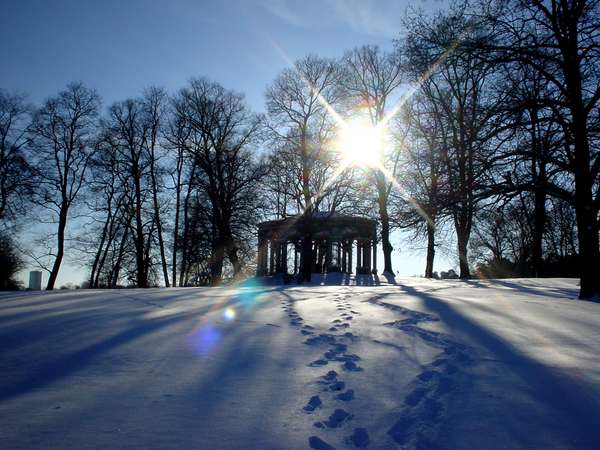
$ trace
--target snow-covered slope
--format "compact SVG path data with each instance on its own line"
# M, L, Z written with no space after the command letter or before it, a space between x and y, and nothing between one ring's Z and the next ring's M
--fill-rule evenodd
M600 304L578 301L576 280L538 280L440 281L401 279L397 285L292 287L260 286L256 280L234 288L201 288L1 294L0 299L0 447L5 448L192 448L206 449L353 448L540 448L600 449Z

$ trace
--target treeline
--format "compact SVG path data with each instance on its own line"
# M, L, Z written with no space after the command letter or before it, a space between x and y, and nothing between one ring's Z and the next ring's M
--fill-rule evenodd
M427 249L425 277L432 277L435 252L448 232L454 236L461 278L511 276L581 276L581 299L600 295L598 224L600 208L600 108L600 22L598 1L542 1L496 0L474 4L454 3L445 12L433 15L409 12L390 52L369 45L347 51L338 60L309 55L281 72L266 90L266 114L252 113L241 95L203 78L194 79L173 95L152 86L139 97L115 103L102 113L98 93L81 83L74 83L39 107L29 106L24 97L2 91L0 95L0 218L3 224L2 246L8 281L19 268L19 257L10 241L33 216L46 223L38 229L49 231L48 252L36 253L33 245L27 256L49 271L48 290L54 287L67 245L89 270L88 287L214 285L252 273L255 262L255 229L260 220L296 215L308 218L316 211L335 211L376 217L384 254L384 272L393 273L391 233L400 229L410 231L415 243L423 242ZM378 164L352 164L339 146L341 131L358 117L386 132L385 145L379 146ZM70 223L84 224L75 236L68 233ZM308 260L312 246L306 245L300 258Z

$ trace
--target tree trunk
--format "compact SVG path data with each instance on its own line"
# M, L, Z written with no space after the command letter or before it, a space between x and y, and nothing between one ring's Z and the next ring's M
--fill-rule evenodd
M428 222L427 225L427 235L428 241L426 261L425 278L433 278L433 269L435 253L435 226Z
M158 188L155 174L154 159L154 151L151 155L152 160L151 167L152 188L153 198L153 202L157 234L161 259L161 262L165 287L170 287L167 263L161 223L158 196Z
M184 201L183 222L184 220L183 241L182 256L180 268L179 286L185 286L184 278L187 270L187 261L189 232L189 189Z
M391 256L392 255L393 247L390 241L390 224L387 206L387 188L383 174L378 173L377 176L378 201L381 224L381 238L384 261L384 265L383 272L394 275Z
M470 279L471 277L468 261L468 244L470 233L470 227L463 221L457 221L456 224L457 244L459 260L459 266L460 272L459 277L462 279Z
M185 286L186 284L184 281L187 268L188 249L189 229L189 202L193 187L192 185L196 169L196 160L194 160L190 174L186 194L183 203L183 224L184 228L182 256L179 281L179 286Z
M64 206L66 201L63 201L59 216L59 220L57 236L57 253L53 265L49 278L47 285L46 290L54 290L55 284L64 254L64 242L66 225L67 221L68 207Z
M596 215L590 203L586 206L580 205L576 209L577 228L579 249L579 265L581 277L579 299L589 299L600 295L600 278L598 275L598 266L600 259L598 232L598 222Z
M119 246L119 250L116 263L115 264L111 275L111 279L109 281L109 286L114 289L117 285L120 273L121 266L124 254L126 242L129 234L130 226L126 224L121 241Z
M310 283L311 279L313 260L312 237L310 230L306 230L303 235L301 253L300 270L301 276L298 282L306 281ZM306 228L310 228L310 224L306 224ZM310 221L305 218L305 222Z
M593 182L590 169L590 150L585 127L577 125L577 115L575 121L575 127L579 132L575 134L575 151L576 157L575 182L575 201L579 254L579 265L581 276L579 299L589 299L600 294L600 278L598 274L598 266L600 262L600 256L598 232L598 211L593 204Z
M591 170L591 150L589 142L588 125L589 114L584 103L584 93L582 77L582 71L579 57L578 36L576 32L570 34L568 39L563 41L562 51L565 56L565 64L562 64L568 93L569 107L572 118L573 142L574 146L575 202L579 251L579 264L581 276L579 299L589 299L600 294L600 278L597 273L600 262L600 256L598 232L598 209L593 206L593 191L595 180ZM564 16L564 20L573 16Z
M112 215L109 209L107 217L103 227L100 242L97 249L96 255L95 255L88 284L88 288L93 288L96 277L96 271L99 267L99 265L106 238L111 220Z
M165 287L170 287L167 262L163 237L162 228L158 205L156 204L157 200L155 198L155 209L157 233L162 266L163 275L165 284Z
M532 250L532 259L533 277L539 277L542 275L543 255L543 251L542 247L544 230L546 218L545 206L546 200L546 196L545 191L537 187L534 196L534 220Z
M234 279L238 277L240 274L242 269L242 265L240 262L238 254L238 250L236 246L231 245L228 251L228 258L231 263L233 267L233 275Z
M175 215L174 222L173 238L172 257L172 278L173 286L176 287L177 285L177 258L178 246L179 220L180 212L181 190L181 172L178 168L178 175L176 189Z
M104 267L106 259L113 241L118 233L119 225L113 215L109 229L108 234L108 241L105 246L103 253L100 259L99 264L96 270L96 274L95 278L91 287L95 288L99 288L99 281L100 275ZM109 281L106 285L110 286L110 279L106 281Z
M142 210L141 177L137 163L134 163L132 174L134 179L135 193L135 235L136 257L136 281L137 287L144 288L148 288L147 277L145 270L145 266L144 255L145 251L143 225L142 218ZM134 159L135 155L132 155L132 159Z
M303 239L301 261L301 275L299 282L305 281L310 282L313 268L312 233L313 208L309 185L311 173L311 166L308 153L306 138L306 123L301 137L302 169L302 183L305 208L303 216Z
M542 139L541 133L538 128L538 108L535 106L530 109L531 125L532 152L531 167L532 180L535 186L534 195L534 217L531 255L532 259L532 274L535 278L541 276L543 251L542 247L544 230L546 218L545 204L546 202L546 192L544 188L546 184L546 166L545 159L543 154Z
M146 287L150 287L149 281L150 267L151 258L150 257L150 252L151 248L152 238L154 232L154 228L156 224L156 216L151 224L150 228L148 232L148 237L146 240L144 251L144 271L146 282Z
M225 248L223 240L220 237L216 242L212 252L212 255L210 263L211 281L211 286L219 286L222 281L222 274L223 264L225 253Z

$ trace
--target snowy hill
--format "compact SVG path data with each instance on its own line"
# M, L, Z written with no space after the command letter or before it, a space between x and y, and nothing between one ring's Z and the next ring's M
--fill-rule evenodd
M560 279L544 280L434 281L402 278L397 285L282 287L251 284L235 288L181 288L146 290L80 291L0 294L0 418L0 440L3 448L182 448L216 449L443 448L561 448L584 449L600 448L600 304L577 301L577 280Z

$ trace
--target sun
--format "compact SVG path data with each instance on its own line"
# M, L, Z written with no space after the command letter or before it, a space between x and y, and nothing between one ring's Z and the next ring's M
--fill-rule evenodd
M353 119L340 126L337 147L346 165L368 168L375 168L380 166L381 152L383 141L383 135L382 130L378 127L374 127L368 120L360 119Z

